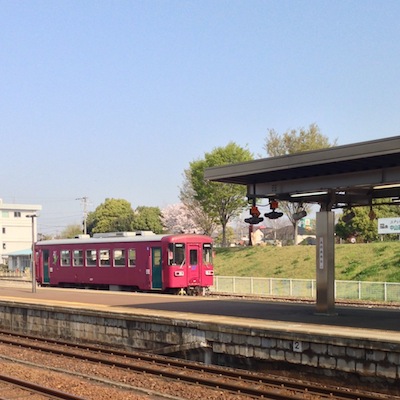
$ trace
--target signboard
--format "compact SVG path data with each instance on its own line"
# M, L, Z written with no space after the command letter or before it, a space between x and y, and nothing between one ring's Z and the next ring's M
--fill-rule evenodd
M320 237L319 240L319 269L323 270L324 268L324 242L323 237Z
M400 217L396 217L398 218L379 218L378 221L378 234L400 234Z
M298 226L301 228L306 229L304 230L309 231L313 230L314 227L315 229L315 220L313 220L309 218L303 218L298 221Z

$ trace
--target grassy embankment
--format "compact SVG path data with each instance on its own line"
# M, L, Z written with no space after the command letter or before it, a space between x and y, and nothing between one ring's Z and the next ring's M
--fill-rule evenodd
M214 263L216 275L225 276L268 277L302 279L316 279L316 246L287 246L283 247L263 246L251 247L217 248ZM335 279L340 280L359 280L384 282L400 282L400 241L396 242L381 242L365 244L349 244L335 245Z

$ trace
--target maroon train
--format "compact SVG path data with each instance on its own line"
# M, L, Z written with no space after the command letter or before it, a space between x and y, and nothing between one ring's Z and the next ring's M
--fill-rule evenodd
M153 291L193 295L204 295L209 287L213 285L213 249L212 240L209 236L191 234L173 235L157 235L146 232L121 232L117 233L97 234L92 237L85 235L75 239L48 240L40 241L35 244L35 265L36 279L39 285L46 286L96 288L114 290Z

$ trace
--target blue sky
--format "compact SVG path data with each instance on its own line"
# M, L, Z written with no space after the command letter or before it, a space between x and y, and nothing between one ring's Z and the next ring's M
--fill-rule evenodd
M199 0L97 1L28 1L0 0L0 68L1 198L6 202L42 204L43 208L38 219L39 231L44 233L59 232L69 224L82 222L82 204L77 199L87 195L91 212L107 198L121 198L130 201L134 209L140 205L165 207L178 201L184 173L191 161L201 158L215 147L227 145L231 141L248 148L256 155L266 156L263 146L269 128L280 132L318 124L322 133L340 145L400 135L400 1L322 1Z

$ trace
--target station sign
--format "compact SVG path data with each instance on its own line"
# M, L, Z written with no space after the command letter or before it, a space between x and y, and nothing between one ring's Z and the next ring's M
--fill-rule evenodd
M378 234L400 234L400 217L396 217L398 218L379 218L378 221Z

